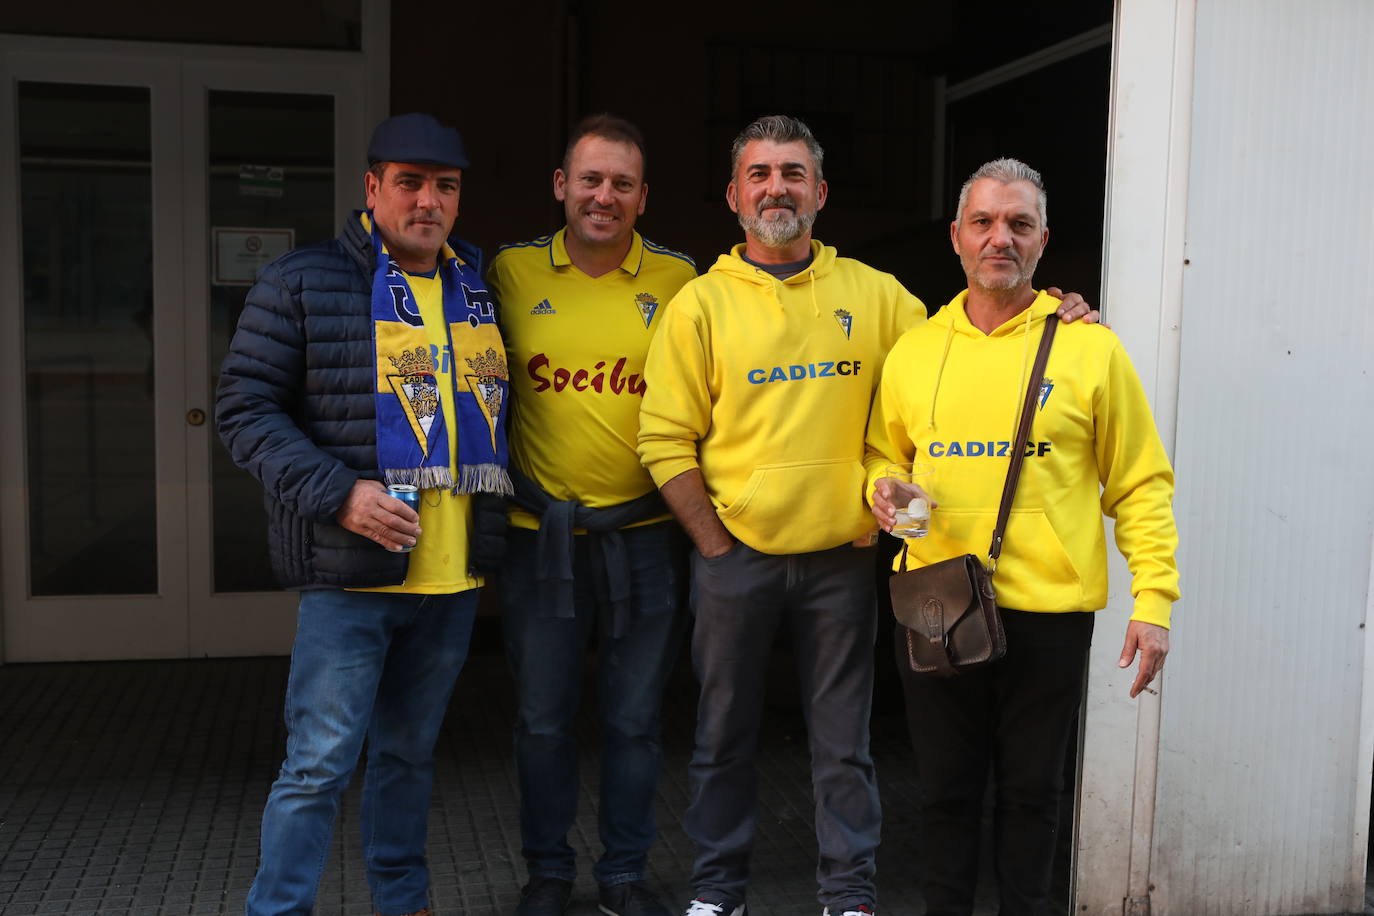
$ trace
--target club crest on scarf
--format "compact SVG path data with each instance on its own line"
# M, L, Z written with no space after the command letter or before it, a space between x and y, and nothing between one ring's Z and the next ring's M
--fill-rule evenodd
M489 347L486 351L464 360L472 372L465 375L469 388L473 392L487 419L494 447L497 429L497 419L500 415L504 397L503 383L508 381L507 362L503 353L497 353L494 348Z
M442 289L442 328L426 328L408 278L387 253L371 215L365 214L376 256L372 300L376 377L377 464L387 484L410 484L423 488L446 488L462 493L487 492L508 495L512 490L507 470L505 421L508 373L506 355L495 323L494 304L476 268L463 261L445 244L437 273ZM469 371L462 373L449 354L463 354Z
M428 347L418 346L413 350L404 350L398 355L387 356L397 373L386 376L401 405L423 455L427 456L430 451L430 439L440 408L438 386L435 374L435 368Z

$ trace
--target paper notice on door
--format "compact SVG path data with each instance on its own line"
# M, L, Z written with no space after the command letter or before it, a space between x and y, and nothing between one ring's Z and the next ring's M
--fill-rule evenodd
M290 250L294 247L294 230L277 228L212 227L212 284L227 286L251 286L260 268Z

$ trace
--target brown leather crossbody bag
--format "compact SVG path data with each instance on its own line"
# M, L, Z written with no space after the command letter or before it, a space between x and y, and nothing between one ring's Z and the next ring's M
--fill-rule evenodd
M1006 655L1006 639L992 582L1020 473L1035 407L1054 334L1060 321L1056 313L1048 316L1028 384L986 564L975 554L966 554L913 570L906 570L907 546L904 542L899 571L888 580L894 616L905 629L908 662L912 672L947 677L988 665Z

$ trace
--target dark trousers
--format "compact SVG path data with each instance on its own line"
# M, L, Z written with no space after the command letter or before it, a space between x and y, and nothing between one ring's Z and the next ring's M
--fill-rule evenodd
M654 804L661 764L660 713L663 693L688 622L681 606L685 583L686 543L675 522L624 529L634 616L625 634L612 635L608 610L598 599L593 583L598 572L586 536L574 537L574 617L547 617L539 603L538 583L527 567L535 553L536 531L509 529L507 561L502 574L503 634L519 702L513 743L519 784L522 849L530 876L576 879L576 855L567 838L575 822L580 789L577 724L588 646L595 633L597 642L596 696L601 739L599 833L604 852L591 870L598 883L610 885L645 879L648 853L655 837Z
M777 632L788 632L796 662L799 692L809 738L819 859L817 869L820 902L834 913L874 903L875 854L880 832L880 806L869 740L876 619L873 589L874 549L846 546L798 555L764 555L740 543L722 557L707 559L693 553L693 665L701 686L694 753L689 768L692 799L683 822L686 831L699 847L692 880L693 892L710 900L744 901L757 817L758 776L755 765L764 706L767 667Z
M928 916L971 916L977 879L984 791L991 771L995 793L994 846L1001 916L1046 916L1050 911L1050 888L1066 754L1080 705L1085 665L1093 628L1093 613L1033 613L1002 609L1009 649L1004 659L986 668L947 679L911 673L907 660L905 631L898 626L897 659L902 678L922 800L923 824L919 848Z

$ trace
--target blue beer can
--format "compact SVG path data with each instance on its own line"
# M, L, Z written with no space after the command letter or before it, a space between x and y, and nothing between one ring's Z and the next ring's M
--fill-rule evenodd
M387 486L388 494L404 503L418 514L420 509L420 494L417 486L406 484L397 484ZM414 549L414 546L400 548L398 552L407 552Z

